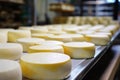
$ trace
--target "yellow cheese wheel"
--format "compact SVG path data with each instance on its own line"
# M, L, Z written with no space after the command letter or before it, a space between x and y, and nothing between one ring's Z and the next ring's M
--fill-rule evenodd
M65 43L63 44L64 52L64 53L68 54L71 58L90 58L94 57L95 51L95 45L93 43L85 42L67 42L69 43Z
M18 62L10 60L0 59L0 80L22 80L22 75L21 68Z
M4 59L17 60L20 58L23 51L22 45L15 43L0 43L0 59Z
M45 53L37 53L31 54L27 54L21 57L20 63L22 68L23 76L24 76L30 79L35 80L60 80L66 78L69 74L71 70L71 61L69 56L64 54L56 53L49 53L43 52Z
M107 35L105 35L101 34L103 35L97 34L99 35L95 34L91 34L89 35L85 35L85 37L86 41L91 42L97 45L107 45L110 40L110 37Z
M45 40L44 39L36 38L21 38L16 41L21 44L23 47L23 51L26 51L24 52L28 51L29 47L32 46L39 45L37 44L42 44Z
M10 30L12 31L8 31L8 41L11 42L16 42L18 40L16 39L23 38L30 38L31 36L31 32L27 30Z
M38 46L33 46L29 47L28 53L29 51L29 53L40 52L55 52L64 53L63 47L59 45L36 45Z

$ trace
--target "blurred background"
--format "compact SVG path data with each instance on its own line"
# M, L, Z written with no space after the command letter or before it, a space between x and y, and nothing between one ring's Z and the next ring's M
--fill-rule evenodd
M72 17L81 17L85 19L86 16L90 16L89 17L89 20L93 18L90 18L91 17L107 17L111 18L115 20L119 20L120 18L120 10L119 6L120 4L120 0L0 0L0 27L8 28L9 27L17 28L17 27L22 25L23 26L40 25L52 24L65 23L73 23L72 21ZM78 22L78 24L84 24L84 21L80 23ZM93 21L92 24L98 23ZM77 21L80 19L77 18L75 19L78 19ZM82 18L81 21L83 20Z

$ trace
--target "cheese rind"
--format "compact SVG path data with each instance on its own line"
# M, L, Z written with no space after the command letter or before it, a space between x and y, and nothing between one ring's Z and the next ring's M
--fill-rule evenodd
M0 59L0 80L22 80L22 75L21 68L18 62L10 60Z
M38 80L57 80L66 78L69 74L71 70L71 61L69 56L65 54L55 53L51 52L53 53L41 53L27 54L21 57L20 63L22 68L23 76L29 78L29 79Z
M31 32L28 30L10 30L12 31L8 31L8 41L11 42L16 42L18 40L16 39L23 38L30 38L31 36Z
M21 38L16 41L21 44L23 47L23 51L26 51L24 52L28 51L29 47L32 46L38 45L43 43L45 40L41 38L42 39L38 38Z
M20 58L23 51L22 45L15 43L1 43L0 46L0 59L4 59L17 60Z
M85 42L67 42L69 43L64 43L63 46L65 55L66 54L67 54L72 58L90 58L94 57L95 51L95 45L93 43Z
M29 51L29 53L40 52L55 52L64 53L63 47L59 45L36 45L38 46L33 46L29 47L28 53Z

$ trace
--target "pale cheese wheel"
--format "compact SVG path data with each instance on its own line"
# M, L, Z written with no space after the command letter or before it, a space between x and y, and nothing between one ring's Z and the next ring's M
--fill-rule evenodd
M16 39L23 38L30 38L31 36L31 32L27 30L11 30L13 31L8 31L8 41L11 42L16 42L18 40Z
M63 35L70 36L72 39L72 41L85 41L85 39L83 35L79 34L65 34Z
M67 35L50 35L47 37L51 40L56 40L64 42L68 42L72 41L72 37Z
M5 29L7 28L1 28L0 31L0 43L7 43L8 39L8 31L15 30L11 28Z
M21 68L18 62L10 60L0 59L0 80L22 80L22 73Z
M17 43L0 43L0 59L4 59L17 60L21 57L23 50L22 45L21 45Z
M97 45L107 45L110 40L110 37L107 35L105 35L101 34L103 35L97 34L92 34L88 35L85 35L85 40L89 42L91 42Z
M23 51L27 52L30 46L34 46L37 45L42 44L45 40L41 38L42 39L38 38L21 38L16 41L21 44L23 47Z
M22 30L30 30L34 28L30 26L29 26L21 26L17 29Z
M48 33L56 35L65 34L67 33L63 31L49 31Z
M72 58L90 58L94 57L95 51L95 45L93 43L85 42L67 42L69 43L65 43L63 44L64 52L64 53L68 55Z
M59 41L52 40L48 40L44 42L40 45L63 45L63 42Z
M42 38L47 40L48 39L50 38L47 36L51 35L50 36L54 34L51 34L42 33L38 34L40 33L36 33L31 35L33 36L31 37L36 38Z
M47 27L46 29L34 28L30 30L32 31L31 32L32 34L37 33L47 33L48 31Z
M27 54L21 57L20 63L22 68L23 76L29 78L29 79L38 80L60 80L65 78L68 77L69 73L70 75L71 69L71 61L69 56L65 54L55 53L35 53L33 54Z
M0 43L7 43L7 39L8 35L7 37L7 32L0 32Z
M63 47L59 45L36 45L38 46L33 46L29 47L28 53L29 51L29 53L40 52L55 52L64 53Z

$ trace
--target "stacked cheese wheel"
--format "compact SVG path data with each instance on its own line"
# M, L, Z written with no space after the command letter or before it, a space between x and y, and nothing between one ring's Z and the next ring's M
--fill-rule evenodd
M37 80L58 80L66 78L69 74L71 70L71 64L70 57L68 55L57 53L36 53L32 54L27 54L21 57L21 61L20 61L23 73L23 77L24 76L30 79Z
M22 80L22 75L21 68L18 62L10 60L0 59L0 80Z

